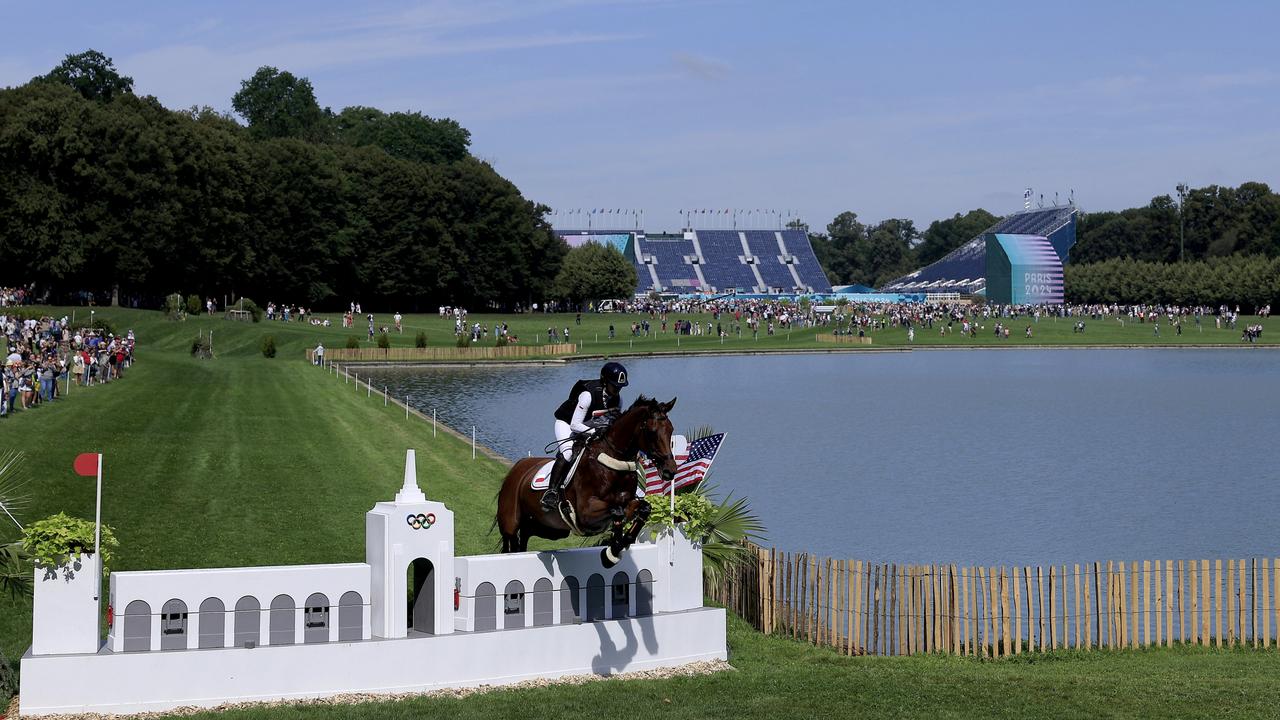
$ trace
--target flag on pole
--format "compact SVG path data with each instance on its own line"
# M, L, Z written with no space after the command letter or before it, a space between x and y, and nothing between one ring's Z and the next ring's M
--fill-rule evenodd
M96 477L95 525L94 556L101 566L100 539L101 535L101 502L102 480L102 455L98 453L81 453L75 459L73 465L74 472L78 475L88 477ZM101 572L99 572L96 579L94 600L98 600L101 595Z
M682 490L693 487L702 481L716 456L725 436L723 432L696 439L687 445L687 453L676 452L675 458L678 465L673 481L675 490ZM665 493L671 489L672 485L663 481L659 470L647 457L642 460L645 470L645 494Z

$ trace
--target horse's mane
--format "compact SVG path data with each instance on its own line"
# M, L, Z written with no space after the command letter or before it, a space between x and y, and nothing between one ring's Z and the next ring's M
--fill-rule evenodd
M655 412L659 410L660 403L654 398L650 398L642 394L635 399L627 411L628 412L639 409L646 409L651 412Z

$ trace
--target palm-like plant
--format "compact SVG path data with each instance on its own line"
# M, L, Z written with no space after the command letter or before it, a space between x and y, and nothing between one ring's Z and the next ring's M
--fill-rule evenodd
M702 542L704 580L709 585L719 584L735 567L750 560L752 556L746 543L763 540L765 528L759 517L751 510L749 502L745 497L734 498L731 491L720 503L713 500L714 512L709 521ZM710 497L716 489L704 480L693 491Z
M7 527L10 521L20 533L23 528L16 516L28 505L29 497L21 491L29 479L23 466L24 456L21 452L11 450L0 453L0 525ZM28 595L32 590L33 576L20 540L0 541L0 590L15 598ZM1 532L0 538L13 536L8 532Z

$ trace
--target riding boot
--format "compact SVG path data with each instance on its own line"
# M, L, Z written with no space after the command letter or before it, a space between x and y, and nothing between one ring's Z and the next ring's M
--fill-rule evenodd
M540 501L543 512L554 512L559 506L567 472L570 462L557 452L547 488Z

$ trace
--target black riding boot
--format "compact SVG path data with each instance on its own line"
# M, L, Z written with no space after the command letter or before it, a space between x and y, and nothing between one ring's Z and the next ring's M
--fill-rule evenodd
M570 462L561 455L557 452L547 488L540 501L543 512L551 512L556 510L560 504L563 487Z

